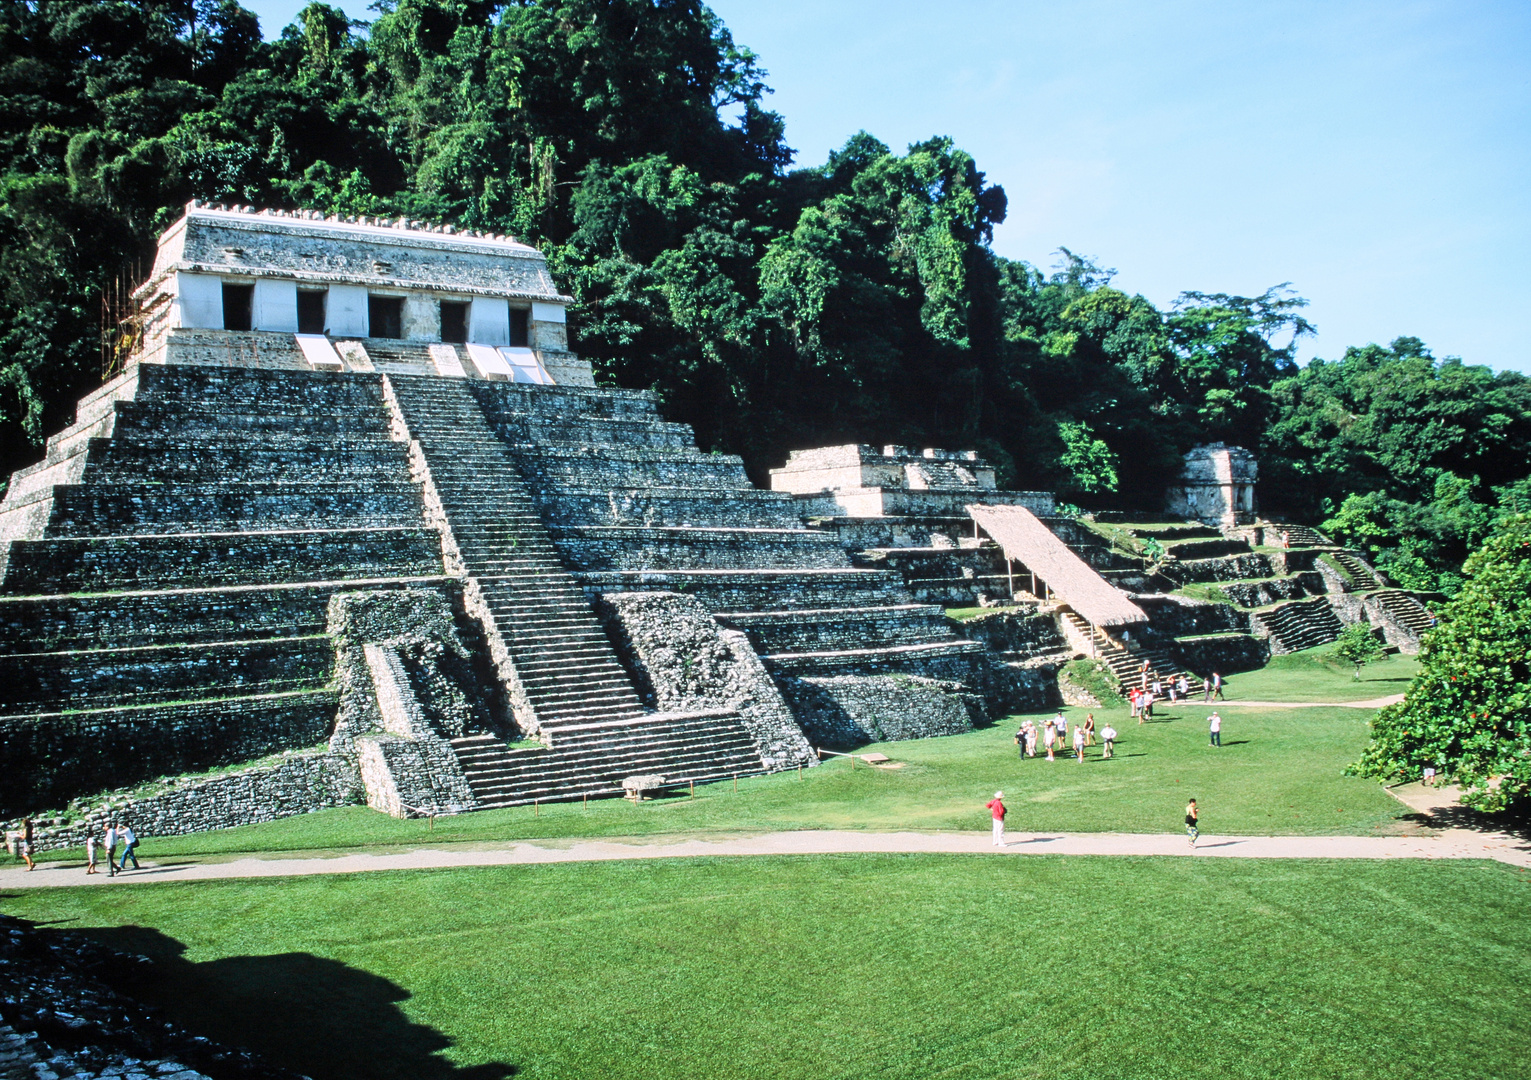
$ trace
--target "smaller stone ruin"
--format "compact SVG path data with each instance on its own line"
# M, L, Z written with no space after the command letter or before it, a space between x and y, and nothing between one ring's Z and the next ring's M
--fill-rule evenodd
M1198 521L1223 530L1255 521L1256 504L1254 487L1258 477L1257 460L1251 452L1241 447L1213 443L1196 446L1186 453L1180 477L1168 488L1166 509L1172 517Z
M1051 513L1054 498L1050 492L997 492L994 469L973 450L957 451L889 445L880 448L862 443L792 451L784 467L770 471L772 490L794 494L804 514L840 517L939 516L965 517L965 506L981 493L983 502L1025 506L1040 514Z

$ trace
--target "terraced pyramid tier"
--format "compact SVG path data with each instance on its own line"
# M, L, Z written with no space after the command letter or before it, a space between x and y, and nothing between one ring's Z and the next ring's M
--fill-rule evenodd
M325 633L325 607L336 590L445 582L439 534L425 521L422 491L411 478L407 446L394 440L379 376L142 364L81 402L76 423L49 441L44 461L15 475L0 510L0 527L8 540L0 580L0 736L11 764L0 770L0 811L58 803L88 791L127 786L155 776L231 764L325 740L335 726L334 647Z

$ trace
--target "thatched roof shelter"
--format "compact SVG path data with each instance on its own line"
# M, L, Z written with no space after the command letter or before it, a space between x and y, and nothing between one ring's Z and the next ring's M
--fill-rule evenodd
M1057 597L1094 626L1107 628L1142 624L1148 616L1121 591L1108 582L1071 550L1039 519L1025 507L972 504L966 507L967 512L1003 549L1007 558L1023 564L1049 587Z

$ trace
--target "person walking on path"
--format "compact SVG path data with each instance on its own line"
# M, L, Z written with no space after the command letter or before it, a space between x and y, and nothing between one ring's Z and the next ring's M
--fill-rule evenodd
M97 864L97 840L93 832L87 835L86 842L87 864L86 871L87 875L98 873Z
M23 818L23 830L21 852L27 866L27 871L35 870L35 865L33 856L35 851L35 826L33 818L29 815Z
M1211 690L1211 699L1218 699L1225 700L1223 690L1223 681L1221 676L1218 672L1214 671L1212 675Z
M106 852L106 860L108 867L108 876L116 876L115 853L119 838L119 832L115 823L110 823L106 829L104 836L104 844Z
M1178 678L1177 685L1179 696L1182 700L1188 700L1189 683L1185 675L1181 674Z
M1113 757L1114 747L1114 742L1117 737L1117 732L1108 722L1102 730L1101 734L1103 742L1103 758L1109 758Z
M141 868L136 856L136 849L138 842L136 835L130 825L125 824L120 827L119 834L124 844L124 850L118 868L119 872L125 872L128 860L132 859L135 871Z
M986 808L990 809L992 817L992 841L994 846L1001 847L1005 846L1004 833L1004 821L1006 813L1006 809L1003 803L1003 791L996 791L993 798L986 804Z
M1186 830L1190 845L1194 847L1199 836L1199 810L1196 799L1191 798L1186 808L1185 815Z
M1085 734L1083 727L1076 724L1073 730L1073 747L1075 756L1077 761L1082 764L1084 762Z
M1210 746L1221 747L1220 737L1222 720L1219 714L1214 711L1209 717Z

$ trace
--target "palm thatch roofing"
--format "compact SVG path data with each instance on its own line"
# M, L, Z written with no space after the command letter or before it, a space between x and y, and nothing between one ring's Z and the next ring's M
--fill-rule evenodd
M1047 526L1025 507L974 504L966 507L967 512L1001 547L1008 558L1023 564L1049 587L1053 593L1078 614L1097 627L1127 626L1147 622L1147 615L1122 592L1104 579L1061 541Z

